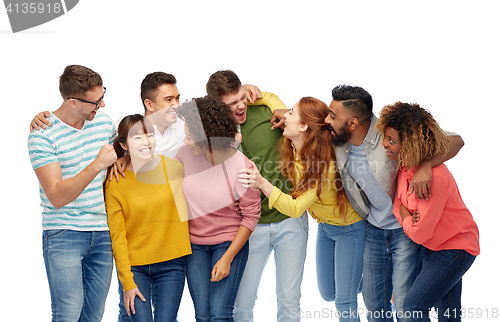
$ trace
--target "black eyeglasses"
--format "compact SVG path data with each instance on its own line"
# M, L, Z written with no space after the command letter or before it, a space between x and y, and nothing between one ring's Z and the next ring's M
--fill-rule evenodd
M93 104L97 107L95 108L99 108L99 106L103 100L104 99L104 95L106 91L106 87L103 87L104 91L103 96L96 102L88 101L83 99L70 97L69 96L68 100L70 99L74 99L79 101L82 102L86 103Z

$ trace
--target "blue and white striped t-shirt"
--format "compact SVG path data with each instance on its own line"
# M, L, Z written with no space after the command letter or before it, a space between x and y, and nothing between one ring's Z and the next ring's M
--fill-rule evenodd
M34 131L28 137L28 148L33 170L53 162L60 162L63 180L73 177L89 165L97 156L99 151L104 144L112 143L116 135L114 125L110 117L105 113L98 111L93 120L85 122L81 130L76 129L64 123L52 113L48 119L53 125L44 130ZM43 230L56 229L68 229L82 231L91 231L108 230L106 209L104 201L103 184L107 171L103 169L74 201L58 209L51 205L40 184L41 207L43 207L42 218Z

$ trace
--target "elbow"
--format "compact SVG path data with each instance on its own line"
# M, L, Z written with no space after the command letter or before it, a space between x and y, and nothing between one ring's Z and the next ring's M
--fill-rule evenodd
M414 242L417 244L421 245L427 241L430 237L417 232L411 231L407 231L406 233L409 238Z
M62 203L52 202L51 200L51 204L57 209L59 209L65 206L66 205Z
M465 144L465 143L462 138L461 136L458 136L456 140L457 142L457 149L459 150L463 148Z
M50 196L46 194L47 197L52 206L56 208L57 209L59 209L68 204L66 203L62 200L61 199L54 196Z
M452 136L451 139L451 144L455 149L456 153L457 153L462 149L465 144L462 138L463 137L456 135L458 136Z

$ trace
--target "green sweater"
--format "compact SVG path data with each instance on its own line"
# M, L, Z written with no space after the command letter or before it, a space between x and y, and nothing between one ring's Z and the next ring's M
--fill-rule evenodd
M256 105L247 107L247 118L245 123L241 125L242 143L241 142L242 153L255 163L263 177L286 193L291 189L291 183L280 172L278 141L282 135L282 129L271 130L272 125L270 121L272 117L272 113L268 107L263 105ZM270 209L268 198L261 192L261 216L258 224L267 224L281 221L290 217L283 214L274 208Z

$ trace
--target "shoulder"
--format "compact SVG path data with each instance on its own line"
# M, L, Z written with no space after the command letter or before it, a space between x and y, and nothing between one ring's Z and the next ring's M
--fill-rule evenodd
M180 161L176 160L164 155L161 155L162 162L164 162L167 167L174 168L178 168L183 169L183 165Z
M447 183L451 181L449 180L453 180L451 173L448 169L445 164L440 164L432 169L432 182L435 183Z
M109 115L104 112L100 111L99 109L94 119L91 123L95 126L104 126L106 129L113 130L115 129L115 124Z
M97 110L96 119L105 120L109 121L113 123L113 122L110 116L106 113L100 109L98 111Z
M264 121L270 121L272 117L272 112L268 106L266 105L252 105L247 108L247 118L246 122L241 126L244 126L249 120L253 123L258 123Z
M175 160L179 161L183 163L184 163L186 156L186 154L190 152L189 149L186 144L182 144L180 148L179 148L175 157Z

